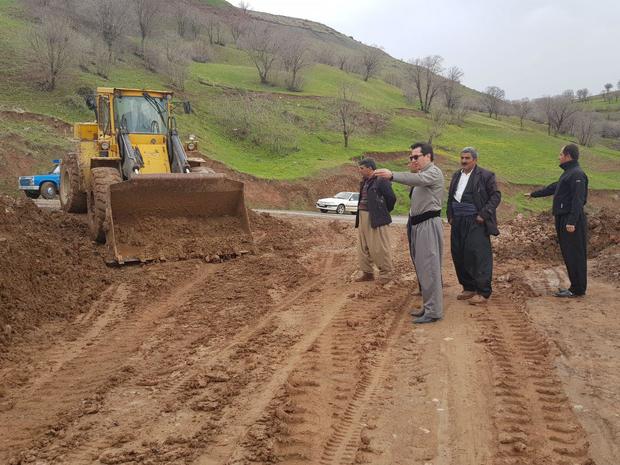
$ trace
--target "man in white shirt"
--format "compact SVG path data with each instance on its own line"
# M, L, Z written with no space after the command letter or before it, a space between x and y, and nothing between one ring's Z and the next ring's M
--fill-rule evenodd
M478 153L471 147L466 147L461 152L460 156L462 169L454 173L450 185L447 207L447 216L451 226L451 253L459 283L463 286L463 290L456 298L460 300L469 300L469 304L484 304L490 296L492 291L491 286L493 262L490 235L498 235L496 209L501 200L501 194L497 188L495 174L477 165Z

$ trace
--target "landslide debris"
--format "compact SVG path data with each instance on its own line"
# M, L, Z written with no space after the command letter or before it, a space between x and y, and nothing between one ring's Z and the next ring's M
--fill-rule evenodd
M59 212L47 212L40 209L29 199L16 200L6 196L0 196L0 354L11 339L26 330L37 327L44 320L68 318L87 309L90 302L97 298L100 292L110 280L110 270L105 265L99 251L88 238L86 227L82 219Z
M494 245L495 257L501 260L510 259L525 260L529 259L537 261L550 262L554 263L562 260L556 236L554 217L549 213L542 213L534 216L526 217L520 214L514 219L500 225L500 237ZM603 258L609 249L620 244L620 213L604 208L598 211L588 214L588 258Z

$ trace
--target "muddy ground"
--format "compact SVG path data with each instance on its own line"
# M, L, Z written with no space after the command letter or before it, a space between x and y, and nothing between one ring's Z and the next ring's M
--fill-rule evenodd
M355 231L350 223L326 219L283 220L264 214L250 215L258 252L219 263L191 260L112 268L103 265L103 248L89 241L81 218L37 210L31 202L0 199L0 464L296 464L547 465L617 465L620 454L620 321L618 299L618 216L608 212L599 222L592 252L589 296L563 302L549 296L552 289L567 280L544 217L518 220L504 225L505 233L496 242L495 294L486 308L476 308L455 299L460 290L449 257L445 256L445 320L431 326L414 327L408 311L419 306L414 274L407 257L404 226L392 225L391 232L398 279L387 285L355 282Z

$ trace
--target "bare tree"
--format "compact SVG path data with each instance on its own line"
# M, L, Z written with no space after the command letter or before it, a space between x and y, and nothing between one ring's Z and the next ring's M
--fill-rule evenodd
M409 61L412 65L408 71L408 75L414 86L418 98L421 111L428 113L431 108L433 100L441 89L444 82L444 78L440 76L443 70L442 66L443 58L438 55L434 55Z
M269 84L269 75L274 64L279 50L279 44L274 32L270 27L264 25L260 26L255 24L244 41L244 47L250 58L254 64L259 74L261 84Z
M342 53L336 57L336 63L338 67L341 71L348 71L349 67L349 63L350 57L347 53Z
M185 6L180 8L176 8L174 12L174 17L176 24L177 33L179 37L185 37L188 32L190 20L190 18L186 11Z
M237 45L240 39L246 32L249 26L249 20L244 16L234 16L230 22L229 27L232 39L235 45Z
M579 144L585 146L589 146L593 145L594 139L596 132L596 121L594 113L590 112L580 112L574 115L573 134L576 137Z
M167 77L172 86L179 90L184 90L185 82L187 78L189 62L189 54L183 44L176 40L166 40L164 44L165 60L163 64L163 72Z
M109 65L113 60L113 51L116 44L122 36L125 27L127 23L127 13L124 1L120 0L94 0L94 14L99 33L103 41L106 45L108 53L107 59Z
M349 139L355 128L359 110L358 104L354 100L354 94L353 90L349 84L343 82L340 86L338 96L335 100L335 110L343 136L344 143L344 147L348 149Z
M280 55L282 66L287 74L286 83L288 89L292 91L300 91L302 82L301 79L300 71L309 64L307 57L308 46L305 42L298 40L292 35L285 35L281 37Z
M581 88L583 89L579 89L576 91L576 95L578 100L583 102L586 101L589 95L589 90L586 88Z
M488 113L490 118L492 118L494 114L497 120L498 114L503 103L505 98L505 91L497 86L490 86L486 88L485 92L482 97L482 101L483 105Z
M137 20L140 31L141 41L141 56L145 57L145 47L147 39L152 33L161 8L161 3L157 0L132 0L133 7Z
M578 108L571 99L565 96L561 95L560 96L550 97L545 97L539 100L538 103L546 117L548 128L548 133L556 136L560 133L565 133L570 131L573 117L578 110Z
M73 44L74 34L67 22L58 18L50 17L43 20L42 24L33 31L29 36L29 40L36 66L39 68L42 75L43 85L46 90L50 91L56 88L57 81L70 67L72 63L74 54Z
M605 92L605 97L608 102L611 101L611 94L610 92L613 87L614 86L610 83L606 83L604 86Z
M365 82L369 79L377 74L381 66L383 58L383 51L376 45L372 45L366 49L364 53L361 57L361 67L363 79Z
M251 6L249 2L245 1L240 1L238 4L239 11L240 9L242 13L247 15L251 10Z
M330 66L334 66L336 62L334 49L330 46L326 45L313 50L314 60L319 63Z
M211 45L225 45L223 33L223 29L221 23L217 18L213 16L209 16L206 23L206 30L209 41Z
M513 102L513 106L516 114L519 118L520 124L520 128L523 129L523 122L526 117L532 112L533 108L531 101L527 98L523 98L523 99Z
M459 106L461 98L460 82L464 74L460 68L454 66L448 69L445 82L441 89L445 99L445 104L447 109L452 112L454 110Z
M428 120L427 129L427 140L428 144L432 144L434 140L440 137L448 123L450 116L449 111L446 107L440 106L436 106L430 111Z

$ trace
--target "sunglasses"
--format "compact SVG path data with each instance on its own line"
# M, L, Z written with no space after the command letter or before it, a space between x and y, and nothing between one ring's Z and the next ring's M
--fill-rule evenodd
M426 156L422 154L423 155L410 155L409 158L410 161L415 161L413 160L417 161L420 157Z

